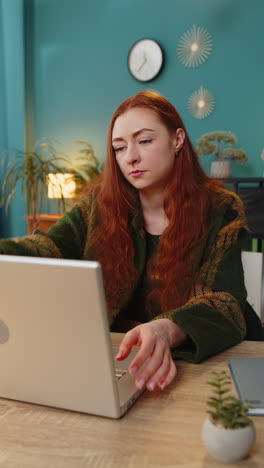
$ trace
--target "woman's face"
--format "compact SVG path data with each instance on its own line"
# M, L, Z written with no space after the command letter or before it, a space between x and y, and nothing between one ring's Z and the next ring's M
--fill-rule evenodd
M163 191L170 177L171 173L174 169L175 157L176 152L183 143L177 132L180 130L184 133L182 129L179 129L172 135L167 128L159 118L157 113L153 110L139 107L130 109L116 119L112 133L112 143L115 154L116 160L123 175L128 182L141 192L154 192Z

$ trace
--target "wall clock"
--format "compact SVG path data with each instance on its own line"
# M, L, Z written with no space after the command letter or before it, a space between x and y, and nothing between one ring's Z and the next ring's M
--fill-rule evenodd
M145 82L149 81L156 77L160 72L162 68L164 60L164 56L163 51L161 47L157 41L151 39L142 39L136 42L131 48L128 55L128 66L129 70L133 77L140 81Z

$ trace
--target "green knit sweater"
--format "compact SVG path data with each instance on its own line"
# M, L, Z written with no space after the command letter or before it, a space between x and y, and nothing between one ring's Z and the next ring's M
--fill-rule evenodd
M243 235L246 231L246 224L241 200L234 193L223 191L222 195L223 201L219 208L215 211L208 228L208 234L197 250L197 257L194 262L197 266L195 275L196 283L190 298L184 306L170 310L154 318L169 318L179 325L189 337L182 346L172 350L173 359L179 358L193 362L199 362L206 358L240 342L245 338L247 330L245 318L249 307L246 301L246 292L241 257L241 246ZM92 231L96 209L96 200L88 196L76 204L74 208L45 233L36 234L21 239L5 240L0 240L0 254L52 257L72 259L96 260L91 255L88 245L89 236ZM135 248L135 265L140 274L144 272L146 244L142 220L137 216L132 221L132 235ZM134 288L121 296L115 308L108 311L110 324L117 318L124 305L132 297Z

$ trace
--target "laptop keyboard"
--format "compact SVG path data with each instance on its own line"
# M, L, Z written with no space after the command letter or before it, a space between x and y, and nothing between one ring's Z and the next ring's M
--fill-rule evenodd
M127 372L126 370L115 369L115 375L116 381L117 381L124 376Z

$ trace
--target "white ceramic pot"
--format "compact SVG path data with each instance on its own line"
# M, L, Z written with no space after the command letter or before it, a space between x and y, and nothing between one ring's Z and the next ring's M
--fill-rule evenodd
M248 454L254 443L256 437L254 424L238 429L229 429L213 424L209 417L204 422L202 430L202 439L208 451L216 460L227 463L235 462L243 459Z
M229 161L215 161L211 163L211 168L210 175L213 177L219 178L223 178L230 177L231 173L231 166Z

